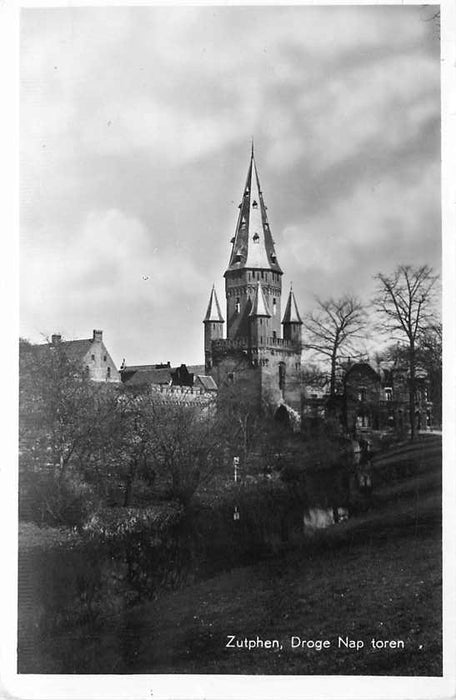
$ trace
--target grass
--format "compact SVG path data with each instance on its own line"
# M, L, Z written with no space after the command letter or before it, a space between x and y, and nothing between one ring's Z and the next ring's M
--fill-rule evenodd
M344 675L441 676L441 510L440 445L435 439L419 446L404 446L376 459L375 470L385 472L393 465L397 474L401 474L401 464L406 464L409 476L392 482L386 479L384 485L375 491L373 506L368 512L321 532L299 548L254 565L241 567L128 610L116 618L107 619L96 630L82 627L43 645L38 663L41 673L176 673ZM278 639L282 647L277 649L226 648L228 634L243 639ZM292 635L309 640L331 640L330 649L291 649L290 640ZM369 645L371 639L404 641L404 649L374 649ZM366 645L360 649L337 648L338 637L362 640Z

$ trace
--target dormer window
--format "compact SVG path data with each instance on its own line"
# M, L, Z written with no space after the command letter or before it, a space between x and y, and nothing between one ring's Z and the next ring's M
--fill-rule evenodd
M234 263L240 263L241 261L241 255L238 253L237 253L234 258Z
M252 204L252 208L257 209L258 205L257 201L255 199Z
M275 264L277 263L277 258L275 254L271 254L270 258L272 263Z
M256 231L255 234L253 236L253 242L255 243L259 243L260 238L258 233Z

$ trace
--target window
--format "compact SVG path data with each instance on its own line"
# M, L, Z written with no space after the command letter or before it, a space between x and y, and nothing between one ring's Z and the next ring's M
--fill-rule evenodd
M277 338L277 333L274 329L272 338L275 339Z
M111 369L109 366L107 369L107 378L109 379L111 376Z
M284 391L285 385L286 368L285 363L281 362L279 365L279 388Z
M256 231L255 234L253 236L253 242L258 244L260 239L259 235Z
M387 386L384 390L385 398L386 401L391 401L392 399L392 388L388 387Z
M362 387L359 387L358 390L358 401L365 401L366 399L366 388Z
M255 199L252 204L252 208L255 209L257 209L258 205L258 204Z
M272 306L273 316L275 316L276 315L277 309L276 299L274 297L273 300L273 308Z
M104 355L103 360L105 363L107 361L107 357L108 356Z
M235 311L238 315L240 312L240 299L239 296L236 300L235 307Z
M91 356L91 360L94 361L95 360L95 356L93 353Z

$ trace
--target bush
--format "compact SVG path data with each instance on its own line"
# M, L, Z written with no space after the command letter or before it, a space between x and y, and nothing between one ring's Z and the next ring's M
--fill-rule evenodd
M51 471L29 471L20 473L19 488L19 520L35 522L39 525L62 526L81 528L89 516L98 507L98 499L93 488L89 485L76 474L69 473L61 478L57 477Z

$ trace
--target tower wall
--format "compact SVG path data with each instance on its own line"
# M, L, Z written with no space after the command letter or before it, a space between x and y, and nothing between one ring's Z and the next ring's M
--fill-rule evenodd
M223 339L223 322L217 321L204 321L204 341L205 363L206 372L210 370L212 366L212 341L215 340Z
M281 338L281 273L269 270L258 270L241 269L225 272L225 284L227 307L227 338L231 340L242 338L248 338L250 334L249 316L258 280L260 281L264 295L266 299L271 316L269 328L269 336Z

